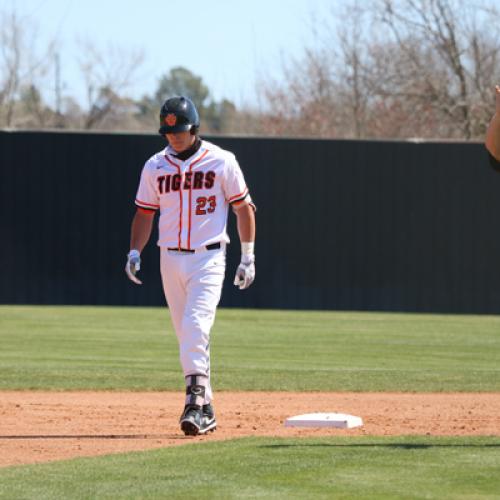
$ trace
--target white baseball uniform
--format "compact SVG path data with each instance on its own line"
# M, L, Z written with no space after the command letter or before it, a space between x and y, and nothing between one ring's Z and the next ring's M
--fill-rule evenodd
M248 203L253 204L240 167L234 155L209 142L202 140L199 149L190 157L184 161L176 157L176 152L169 146L149 159L144 166L135 202L138 207L145 210L160 210L159 225L160 266L164 291L179 344L181 365L185 376L198 376L198 382L205 386L204 404L210 403L212 396L210 381L210 356L209 347L210 331L214 322L216 309L220 299L225 270L225 247L229 240L226 229L230 204Z

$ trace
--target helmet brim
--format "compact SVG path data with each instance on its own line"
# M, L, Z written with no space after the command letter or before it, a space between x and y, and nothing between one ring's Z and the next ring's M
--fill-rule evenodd
M191 129L194 125L190 124L178 124L174 126L170 126L164 125L159 128L159 132L162 136L163 135L170 133L176 133L181 132L190 131Z

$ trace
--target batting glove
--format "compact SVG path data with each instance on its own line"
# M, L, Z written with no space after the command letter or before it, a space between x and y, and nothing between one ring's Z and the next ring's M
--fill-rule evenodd
M234 281L234 285L239 287L240 291L241 290L248 288L253 282L255 278L255 259L254 255L242 255L241 262L237 269Z
M140 270L141 259L139 250L133 249L127 255L127 262L125 267L125 271L129 279L136 284L140 285L143 283L136 277L136 273Z

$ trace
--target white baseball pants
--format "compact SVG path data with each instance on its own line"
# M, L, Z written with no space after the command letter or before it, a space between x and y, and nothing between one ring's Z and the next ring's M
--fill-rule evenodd
M205 391L205 404L212 401L212 389L210 383L210 331L215 319L216 309L220 300L225 271L225 248L192 253L185 253L172 251L162 247L160 251L160 264L163 287L179 346L180 361L185 377L192 375L201 375L208 379Z

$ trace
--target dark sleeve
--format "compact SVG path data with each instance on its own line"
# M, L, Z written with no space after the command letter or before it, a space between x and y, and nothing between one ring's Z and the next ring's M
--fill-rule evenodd
M494 169L499 172L500 172L500 161L498 160L488 151L489 161L489 162L493 169Z

